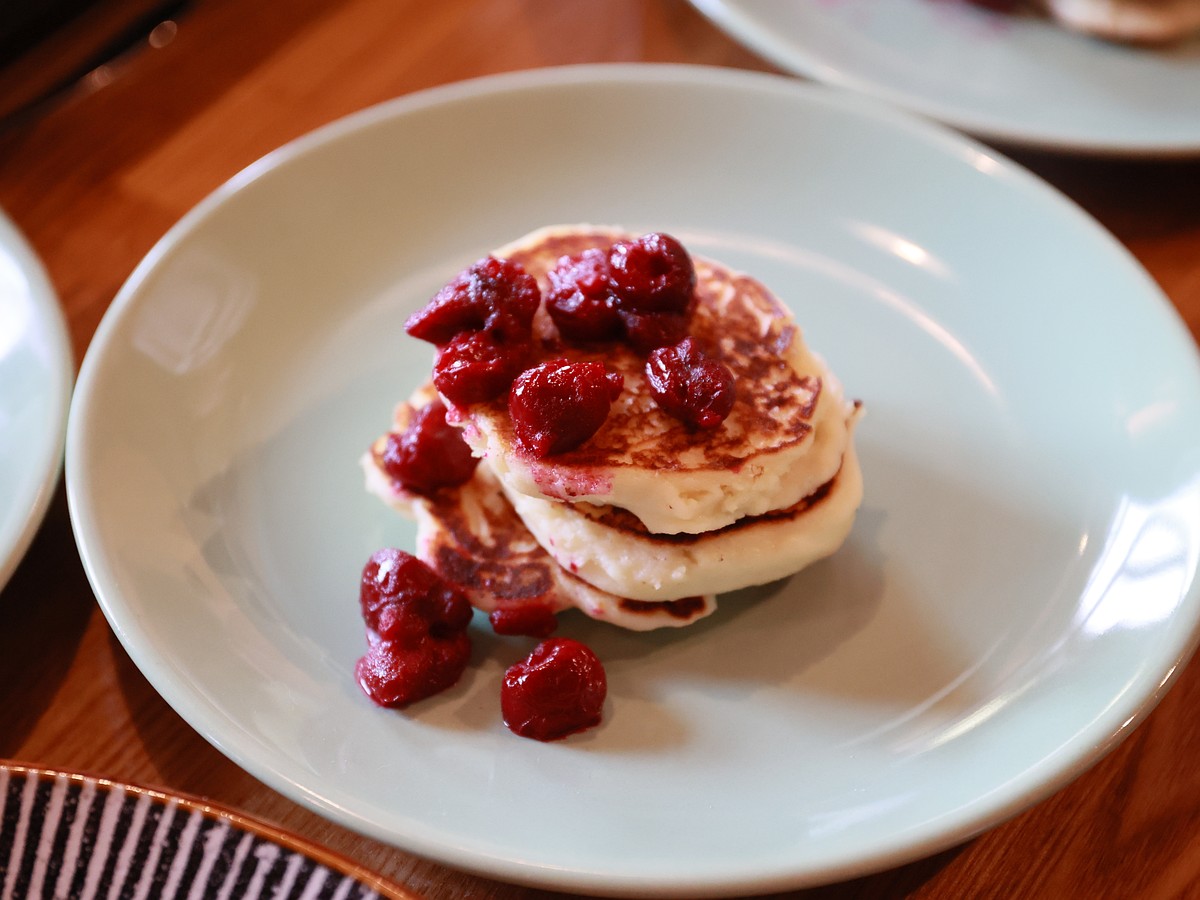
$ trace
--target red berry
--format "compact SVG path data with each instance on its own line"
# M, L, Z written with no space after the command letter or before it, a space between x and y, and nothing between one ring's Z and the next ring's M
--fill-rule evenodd
M361 688L378 705L389 707L403 706L428 697L447 689L457 682L465 669L470 657L470 640L464 631L446 638L428 641L417 647L409 647L384 641L373 644L356 665L355 673Z
M691 258L679 241L669 235L652 232L631 241L615 241L609 252L610 284L619 309L641 313L672 313L689 315L694 307L696 275Z
M467 629L473 611L463 595L418 558L392 547L376 551L364 567L360 584L360 606L365 623L370 631L368 652L356 664L356 675L362 689L378 704L386 706L405 705L443 690L455 683L465 669L471 651Z
M568 341L598 341L617 337L621 330L621 321L615 309L610 292L608 254L603 249L591 248L576 256L562 257L548 274L550 289L546 296L546 309L562 336Z
M540 302L540 292L535 281L520 264L489 256L476 262L441 289L425 307L408 318L405 327L408 334L439 346L445 345L457 335L467 331L487 331L501 343L521 343L529 341L533 316Z
M664 411L691 426L705 429L718 427L731 412L736 394L733 374L723 363L703 354L693 339L689 337L675 345L654 350L649 356L646 366L647 381L655 400Z
M495 633L505 635L522 635L543 638L547 637L556 630L558 623L557 617L553 609L543 604L528 604L509 608L499 608L489 613L489 621Z
M395 548L385 548L375 552L364 567L360 582L360 607L365 624L383 640L414 645L429 636L438 637L464 630L471 619L471 607L465 596L422 561L406 552Z
M544 741L554 740L599 723L607 689L605 670L600 661L587 646L569 637L545 640L525 659L506 670L501 691L501 705L504 722L515 734Z
M494 399L504 394L525 367L532 351L528 344L503 345L488 331L476 331L459 334L439 350L433 369L433 381L436 388L444 397L457 406L465 406Z
M380 460L383 470L404 488L415 493L430 494L441 488L461 485L470 480L478 462L463 439L461 431L446 422L446 406L436 399L417 412L403 432L387 434Z
M594 435L607 418L611 405L623 389L623 377L610 371L600 362L570 362L562 358L543 363L522 373L513 384L509 396L509 407L518 443L523 449L539 458L578 447Z

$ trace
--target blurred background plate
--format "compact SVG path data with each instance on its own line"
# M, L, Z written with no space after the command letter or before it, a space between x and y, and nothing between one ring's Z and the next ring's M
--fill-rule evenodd
M319 847L272 826L202 800L76 773L0 763L0 891L4 897L92 897L225 898L229 900L296 900L312 898L419 900L416 896Z
M827 83L866 93L989 140L1046 149L1121 155L1192 155L1200 153L1200 37L1169 47L1140 47L1111 43L1074 33L1033 12L997 12L964 0L692 0L693 4L736 39L783 69Z
M0 591L13 573L45 515L61 471L66 424L74 372L74 361L66 328L56 294L37 256L13 223L0 212Z

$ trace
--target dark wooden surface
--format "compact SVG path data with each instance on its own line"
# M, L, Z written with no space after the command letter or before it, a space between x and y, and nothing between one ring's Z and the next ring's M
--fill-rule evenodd
M770 67L723 35L682 0L446 0L290 0L286 3L200 0L149 46L111 66L49 108L0 132L0 204L39 252L63 301L78 362L116 290L151 246L195 202L259 156L320 124L378 101L446 82L509 70L581 62L626 61L694 62L772 71ZM304 810L259 783L211 747L161 700L121 649L98 609L76 552L61 488L42 529L0 600L0 756L204 796L315 840L430 898L536 898L547 894L466 875L357 836ZM1147 721L1096 767L1068 787L998 828L933 858L858 880L793 894L804 898L1129 897L1166 899L1200 894L1200 666L1191 666ZM1200 331L1200 162L1104 161L1024 153L1002 148L1081 204L1117 236L1156 278L1196 336Z

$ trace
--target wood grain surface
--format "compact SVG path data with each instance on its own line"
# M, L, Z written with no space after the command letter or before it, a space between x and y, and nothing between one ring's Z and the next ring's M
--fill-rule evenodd
M157 238L203 196L266 152L334 118L389 98L443 83L504 71L582 62L625 61L689 62L771 71L771 67L726 37L682 0L286 0L198 0L139 49L104 68L36 114L8 123L0 133L0 206L19 225L43 260L65 307L77 362L119 287ZM168 707L130 661L100 613L76 552L61 488L34 543L0 598L0 756L203 796L320 842L427 898L542 899L553 895L464 874L355 835L316 816L265 787L215 750ZM1200 895L1200 666L1190 667L1140 728L1079 780L999 827L934 857L865 878L787 895L799 898L1176 898ZM1002 149L1080 203L1126 245L1161 285L1195 336L1200 333L1200 161L1103 161Z

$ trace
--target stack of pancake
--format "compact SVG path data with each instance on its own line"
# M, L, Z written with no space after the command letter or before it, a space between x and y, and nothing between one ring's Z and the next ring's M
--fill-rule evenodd
M539 359L600 360L624 377L624 388L599 431L580 447L539 459L519 447L505 397L451 411L450 418L481 461L471 482L422 497L404 491L379 467L383 437L363 458L369 489L418 521L417 555L462 588L477 607L488 611L537 604L557 610L575 606L592 617L637 630L687 624L714 611L716 594L780 579L837 550L848 535L862 497L862 479L852 439L860 405L843 397L840 385L820 358L809 351L789 311L757 280L695 256L697 302L689 333L707 354L721 360L734 373L737 396L730 415L715 429L692 429L658 407L645 380L645 355L622 342L575 346L560 341L544 308L534 317ZM630 237L626 232L589 225L542 229L492 254L521 264L546 290L547 274L559 258ZM397 408L392 430L401 431L413 413L436 395L429 384Z

